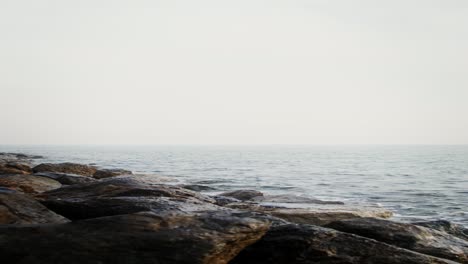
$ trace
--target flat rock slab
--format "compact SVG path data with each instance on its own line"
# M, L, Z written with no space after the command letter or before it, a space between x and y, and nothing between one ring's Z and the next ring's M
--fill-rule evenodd
M151 263L166 264L180 263L193 264L226 264L244 248L261 238L270 226L267 221L251 218L248 213L207 212L202 214L192 215L180 215L176 214L162 216L152 213L143 213L106 217L55 225L20 227L0 227L0 254L4 263L73 264L110 263L143 264Z
M0 225L13 224L17 225L32 224L59 223L64 223L69 221L67 219L51 211L28 195L12 191L0 190Z
M338 204L317 204L311 205L307 208L289 208L270 206L264 206L256 204L242 203L227 204L226 207L238 209L249 210L259 212L266 213L293 223L317 225L322 226L337 220L357 218L368 217L388 218L392 216L392 212L382 208L376 207L354 206L350 206Z
M34 194L56 189L62 186L59 182L52 179L47 178L38 176L30 175L0 175L0 186L3 187L21 192Z
M455 263L451 261L437 258L400 248L370 239L325 228L308 225L300 225L290 224L271 228L259 241L243 250L239 255L230 262L230 264L308 264L316 263L325 264L404 264L422 264Z
M355 219L339 221L331 223L326 226L334 229L374 239L393 245L429 255L435 256L456 261L462 263L468 263L468 242L443 232L424 227L406 223L400 223L381 219L369 218L364 218L360 219Z

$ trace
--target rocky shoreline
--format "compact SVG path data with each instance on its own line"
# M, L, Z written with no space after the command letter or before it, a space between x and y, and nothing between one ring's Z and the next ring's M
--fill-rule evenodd
M170 182L169 178L150 175L136 175L124 169L104 169L84 164L66 163L33 165L33 160L42 157L11 153L0 153L0 254L3 263L204 263L208 264L275 263L283 264L332 263L468 263L468 229L446 221L402 223L389 220L392 213L385 209L365 206L352 206L338 202L295 197L297 202L310 205L306 208L277 205L290 201L291 197L267 195L254 190L241 190L210 196L198 192L211 188L203 185L186 185Z

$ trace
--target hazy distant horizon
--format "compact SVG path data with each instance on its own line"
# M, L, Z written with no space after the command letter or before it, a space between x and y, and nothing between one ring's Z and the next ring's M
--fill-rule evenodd
M318 145L468 145L468 0L427 0L397 1L253 0L224 1L214 0L132 1L128 0L38 1L7 1L0 1L0 92L2 99L0 106L0 145Z

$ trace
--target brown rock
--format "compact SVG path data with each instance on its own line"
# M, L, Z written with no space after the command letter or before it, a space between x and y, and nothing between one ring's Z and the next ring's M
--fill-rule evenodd
M77 184L88 183L97 181L96 179L84 176L76 175L77 174L56 173L47 172L43 172L41 173L36 173L33 175L37 176L50 178L55 180L65 185L72 185Z
M32 170L28 165L19 163L13 163L9 162L11 163L0 164L0 174L31 174L32 172Z
M62 163L56 164L48 163L44 163L37 166L36 166L32 169L34 173L45 172L51 172L62 173L75 174L79 175L92 177L97 170L96 167L92 166L74 163Z
M61 184L55 180L43 177L31 175L0 175L0 186L3 187L21 192L28 193L39 193L59 188L61 187Z
M56 223L63 223L68 221L67 219L51 211L28 195L11 191L0 190L0 225L11 224L21 225L24 224L33 224Z
M413 223L413 224L433 229L450 234L457 237L465 240L468 241L468 229L461 225L453 223L448 221L442 220L439 220L435 221L417 222Z

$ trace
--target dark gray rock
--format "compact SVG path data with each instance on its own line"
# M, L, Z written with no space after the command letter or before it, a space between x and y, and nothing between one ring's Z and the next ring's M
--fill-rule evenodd
M425 254L456 261L462 263L468 263L468 242L443 232L424 227L406 223L400 223L381 219L369 218L362 218L360 219L354 219L338 221L329 224L326 226L344 232L350 233L369 238L375 239L382 242Z
M241 201L237 199L236 198L223 196L218 195L216 196L211 196L216 200L216 204L222 206L223 206L234 203L240 203Z
M49 210L44 206L29 196L24 194L13 191L0 190L0 225L11 224L21 225L28 224L62 223L67 222L67 219Z
M200 201L214 204L215 200L205 195L175 186L162 184L149 178L141 177L131 177L113 177L94 182L63 187L63 188L41 194L38 198L45 200L68 199L80 199L98 197L167 197L183 199L196 199Z
M220 194L220 196L236 198L237 199L243 201L251 200L252 199L261 196L265 195L264 194L258 191L254 190L237 190L235 191L227 192Z
M183 188L188 189L194 191L200 192L205 191L212 191L217 190L214 188L209 186L196 184L180 184L182 185L177 185Z
M32 169L34 173L45 172L66 173L71 174L75 174L79 175L92 177L97 170L97 167L82 164L72 163L60 163L56 164L48 163L44 163L36 166Z
M127 170L119 169L99 169L93 174L93 178L100 179L118 176L125 175L132 175L132 172Z
M413 223L413 224L433 229L444 232L465 240L468 241L468 229L461 225L453 223L448 221L442 220L438 220L436 221L417 222Z
M160 215L147 212L127 215L122 215L79 221L65 224L22 227L0 227L0 254L4 263L16 263L57 264L61 263L78 264L116 263L135 264L170 264L175 263L198 264L226 264L244 248L258 240L267 230L269 226L269 222L253 218L249 213L215 212L206 212L202 214L187 215L183 214Z
M139 212L144 211L185 213L223 209L215 205L214 199L192 191L172 185L156 184L134 177L117 177L90 183L73 185L56 190L44 193L36 197L46 206L52 210L73 220Z
M46 172L42 172L40 173L36 173L33 175L37 176L50 178L55 180L59 182L64 185L72 185L77 184L88 183L97 181L98 180L89 177L77 175L76 174L56 173Z
M26 193L33 193L31 194L39 193L59 188L62 186L60 183L52 179L47 178L38 176L30 175L0 175L0 186L6 188Z
M429 256L403 249L370 239L325 228L308 225L300 225L290 224L270 228L266 235L262 237L259 241L245 249L232 260L229 264L310 264L314 263L329 264L421 264L454 263L454 262Z

